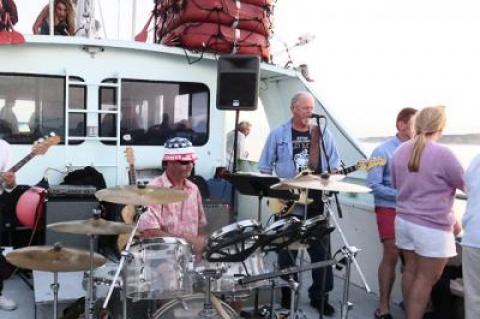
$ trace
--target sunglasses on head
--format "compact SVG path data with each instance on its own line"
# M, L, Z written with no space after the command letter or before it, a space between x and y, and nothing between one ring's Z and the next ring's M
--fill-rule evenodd
M194 164L194 162L192 161L177 161L177 163L179 163L181 165L185 165Z

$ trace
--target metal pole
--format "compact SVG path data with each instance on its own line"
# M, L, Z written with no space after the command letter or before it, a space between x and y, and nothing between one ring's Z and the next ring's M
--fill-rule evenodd
M54 0L50 0L49 3L49 35L53 36L54 34Z
M132 35L132 40L133 40L135 36L136 18L136 14L137 2L138 1L134 0L132 2Z
M349 288L350 284L351 266L351 262L354 255L352 251L350 251L349 247L345 247L347 248L344 248L346 252L346 263L347 261L345 273L342 304L341 311L341 318L343 319L347 319L348 317L349 305Z
M54 294L54 303L53 307L54 319L58 319L58 293L59 289L58 278L58 273L56 272L53 273L54 278L54 282L51 286L52 289Z
M94 235L90 235L90 267L89 282L88 301L87 318L89 319L93 318L94 308L94 297L93 288L94 290L93 283L93 275L94 265L93 261L94 251L94 239L95 241Z

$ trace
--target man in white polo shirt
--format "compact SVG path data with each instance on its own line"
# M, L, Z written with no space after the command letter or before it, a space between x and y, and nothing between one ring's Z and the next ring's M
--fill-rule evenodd
M10 145L4 140L0 139L0 191L0 219L1 221L2 207L1 205L3 201L2 198L4 196L4 192L11 192L15 188L16 182L15 173L9 172L4 172L6 171L10 156ZM8 311L14 310L16 307L16 303L2 295L3 285L3 281L0 277L0 309ZM0 260L0 267L3 267L2 262L6 262L2 257ZM0 232L2 229L2 223L0 223Z

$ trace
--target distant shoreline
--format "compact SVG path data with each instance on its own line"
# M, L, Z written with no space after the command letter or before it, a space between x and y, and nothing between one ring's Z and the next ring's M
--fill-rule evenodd
M441 138L441 142L447 144L454 144L475 145L480 145L480 134L459 134L457 135L453 134L450 135L445 135ZM369 137L359 138L360 141L370 143L379 143L391 137L389 136L383 136L379 137Z

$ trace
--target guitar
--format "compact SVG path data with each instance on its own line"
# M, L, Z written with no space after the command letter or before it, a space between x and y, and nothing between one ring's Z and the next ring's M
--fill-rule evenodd
M296 204L300 204L307 205L311 204L313 200L309 198L305 198L305 193L301 192L297 200L290 200L285 202L278 199L273 198L269 200L269 206L273 212L273 213L282 217L290 214ZM346 175L355 171L360 170L368 171L376 167L386 165L386 159L382 157L360 160L354 165L343 168L335 172L335 174ZM298 175L304 174L304 171Z
M129 185L135 185L137 182L137 177L135 165L135 161L134 154L133 150L131 146L127 146L125 151L125 155L128 165L129 165L128 176ZM127 205L121 210L121 215L122 219L125 224L133 224L134 220L135 212L135 207L131 205ZM129 234L120 234L117 239L117 247L120 252L126 247L127 242L129 238Z
M18 171L31 160L35 157L39 155L44 155L48 150L51 146L59 144L61 140L59 136L52 132L48 135L35 141L29 154L24 157L9 169L6 171L9 172L15 173ZM0 182L2 179L0 175Z

